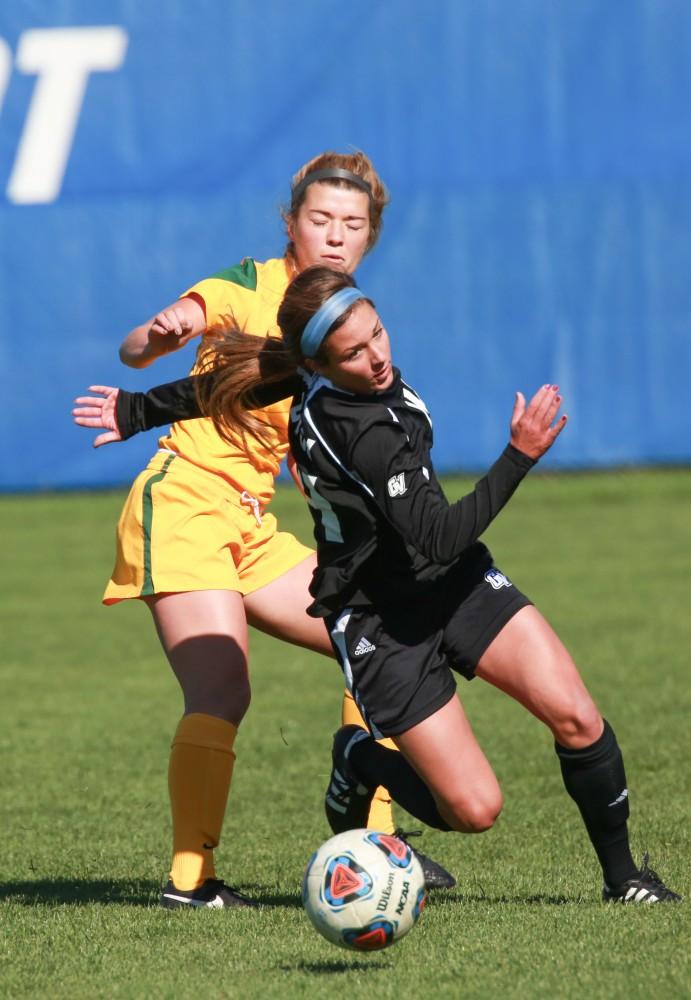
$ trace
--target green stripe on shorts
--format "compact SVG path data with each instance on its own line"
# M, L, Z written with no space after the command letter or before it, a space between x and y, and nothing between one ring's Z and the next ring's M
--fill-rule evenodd
M151 537L153 517L153 505L152 490L153 486L164 478L172 461L176 456L171 454L166 460L161 470L150 478L144 487L142 501L143 507L144 575L143 585L140 596L149 596L155 593L153 582L151 564Z

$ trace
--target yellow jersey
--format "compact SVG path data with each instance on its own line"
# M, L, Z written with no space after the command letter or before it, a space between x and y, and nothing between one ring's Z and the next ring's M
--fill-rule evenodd
M274 482L282 459L288 451L288 423L291 400L287 399L262 410L261 417L268 425L266 435L272 447L266 446L250 435L232 445L222 440L209 417L174 423L167 434L159 440L159 447L169 450L197 466L222 477L240 492L247 491L265 506L274 495ZM229 318L243 331L262 337L281 337L276 318L278 308L291 277L291 266L285 258L271 259L262 263L246 257L241 263L195 284L180 296L194 298L205 311L207 328Z

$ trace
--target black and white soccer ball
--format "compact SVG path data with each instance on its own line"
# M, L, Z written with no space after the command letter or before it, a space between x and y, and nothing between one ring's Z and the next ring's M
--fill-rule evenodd
M336 835L327 841L314 853L305 870L302 891L303 905L313 925L327 940L341 947L361 951L373 951L388 947L408 933L418 919L426 901L425 881L421 865L409 845L395 836L365 829L355 829Z

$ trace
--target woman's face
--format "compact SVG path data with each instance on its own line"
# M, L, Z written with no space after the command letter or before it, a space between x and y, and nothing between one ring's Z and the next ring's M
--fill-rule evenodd
M327 356L326 363L313 359L306 362L311 369L324 376L339 387L357 394L371 394L387 390L393 382L393 376L389 338L374 308L368 302L362 301L356 304L347 321L326 339L324 345Z
M294 245L296 264L300 272L311 266L319 265L350 273L357 268L366 250L370 233L369 210L369 197L366 192L350 188L338 187L322 182L314 182L307 188L304 200L298 211L297 217L288 222L288 234Z

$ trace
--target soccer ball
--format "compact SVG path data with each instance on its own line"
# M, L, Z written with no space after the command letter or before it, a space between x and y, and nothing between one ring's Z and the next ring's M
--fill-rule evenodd
M426 891L422 867L409 845L397 837L366 829L353 829L337 835L327 841L314 853L305 870L302 891L303 905L313 925L327 940L344 948L365 951L381 950L401 939L415 924L426 902Z

